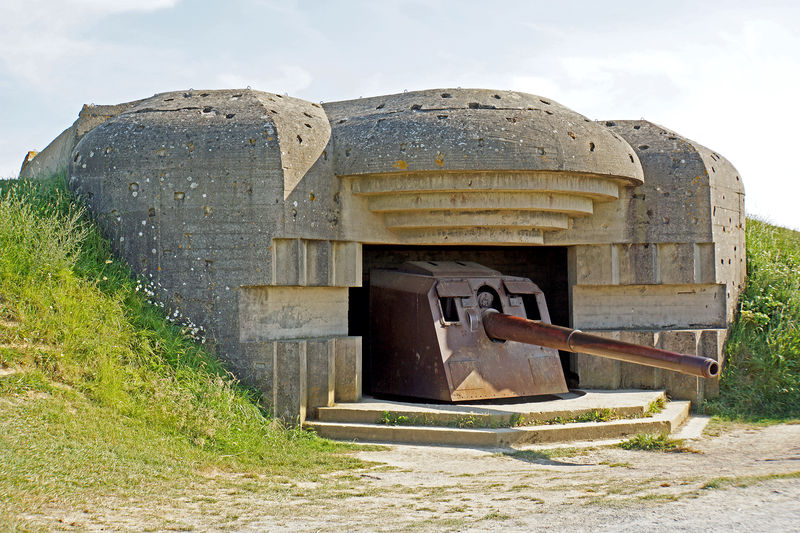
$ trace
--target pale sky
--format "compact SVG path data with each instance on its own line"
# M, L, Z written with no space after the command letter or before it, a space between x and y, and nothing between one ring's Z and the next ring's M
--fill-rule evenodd
M550 98L592 119L645 119L659 123L726 156L741 173L745 186L747 213L800 230L800 174L793 159L800 151L794 132L800 120L800 2L707 1L703 2L592 1L352 0L335 1L243 0L1 0L0 15L0 177L15 176L27 150L40 150L75 120L83 103L114 104L172 90L250 87L315 101L330 101L437 87L471 87L518 90Z

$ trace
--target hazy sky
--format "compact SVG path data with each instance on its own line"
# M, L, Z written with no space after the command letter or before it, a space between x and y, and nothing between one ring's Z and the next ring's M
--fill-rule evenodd
M436 87L475 87L518 90L547 96L593 119L648 119L720 152L736 166L745 181L747 212L800 230L800 175L792 158L800 153L800 144L793 133L800 121L800 2L716 2L508 1L362 0L343 1L237 0L1 0L0 15L0 178L16 175L25 152L42 149L74 120L84 103L113 104L171 90L246 87L290 95L313 101L329 101Z

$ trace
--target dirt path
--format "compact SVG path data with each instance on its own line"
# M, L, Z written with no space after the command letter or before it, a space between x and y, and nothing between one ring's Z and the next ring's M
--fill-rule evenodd
M183 494L165 501L104 501L90 512L65 513L58 524L46 519L48 529L79 530L141 530L145 529L263 531L446 531L697 531L713 529L724 531L800 531L800 425L780 425L761 428L735 428L688 442L690 450L679 453L629 451L611 447L591 449L572 456L548 458L534 453L511 455L498 451L416 446L392 446L388 450L359 453L363 459L384 464L364 471L333 475L323 483L295 483L288 480L280 486L239 475L208 473L205 481L187 486Z

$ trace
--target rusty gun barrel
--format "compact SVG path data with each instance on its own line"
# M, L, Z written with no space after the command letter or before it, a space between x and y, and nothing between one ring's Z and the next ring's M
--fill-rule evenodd
M705 357L678 353L647 346L624 342L589 334L573 329L504 314L488 308L481 317L486 334L491 338L498 340L510 340L573 352L577 352L665 369L705 378L713 378L719 374L719 364L715 360Z

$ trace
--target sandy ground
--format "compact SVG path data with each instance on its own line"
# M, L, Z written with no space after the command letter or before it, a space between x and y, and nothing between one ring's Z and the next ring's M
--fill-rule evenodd
M102 501L88 511L54 511L51 516L28 517L52 530L220 530L248 532L289 530L304 531L560 531L800 531L800 423L761 427L735 427L685 442L688 448L680 453L628 451L615 447L591 448L567 457L548 458L534 454L508 455L510 451L397 445L383 451L360 452L360 458L382 464L362 471L333 475L323 483L294 483L288 480L282 488L221 473L210 473L201 485L187 486L184 494L167 501Z

